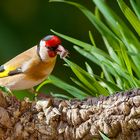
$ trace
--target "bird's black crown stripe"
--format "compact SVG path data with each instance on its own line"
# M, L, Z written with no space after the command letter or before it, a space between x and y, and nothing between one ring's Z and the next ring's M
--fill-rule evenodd
M42 39L42 40L46 41L51 39L53 35L49 35L45 37Z

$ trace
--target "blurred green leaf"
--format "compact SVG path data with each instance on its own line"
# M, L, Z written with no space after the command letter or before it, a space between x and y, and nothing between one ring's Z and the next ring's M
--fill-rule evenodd
M90 65L86 62L85 63L87 71L90 75L92 78L94 74L92 69Z
M63 81L58 78L57 78L54 76L49 76L48 80L47 80L40 84L38 88L37 87L37 91L45 85L48 84L52 84L66 91L71 95L76 98L81 99L83 99L88 95L82 91L71 85L66 83L66 82Z
M92 95L95 96L97 94L101 94L106 96L110 94L109 93L104 87L103 88L93 76L92 78L90 74L89 74L80 67L74 63L68 60L65 60L71 68L79 80L90 89L93 93Z
M73 82L84 90L85 90L85 93L89 93L86 95L92 95L93 94L91 90L87 87L82 84L82 83L75 79L71 77L71 79Z
M99 80L99 82L104 84L105 85L100 84L104 87L107 88L110 94L111 94L117 91L121 91L123 90L116 85L116 84L104 79L105 78L101 78L101 77L94 74L94 77Z
M75 39L71 37L61 34L55 31L51 30L53 33L63 38L68 41L73 43L83 48L88 51L92 51L93 53L98 54L107 58L107 59L112 60L109 55L100 49L97 48L92 46L92 45L89 44L81 41L77 39Z
M139 20L140 18L140 1L138 0L130 0L130 2L132 6L133 9L138 17Z
M126 51L126 50L123 45L121 46L119 47L121 47L121 51L123 58L124 61L126 65L128 71L130 75L133 75L132 71L131 67L132 69L131 65L128 55ZM121 45L121 44L120 43L120 45Z
M13 95L13 94L9 88L2 86L0 86L0 90L6 94Z
M99 131L100 134L103 139L104 140L111 140L101 132Z
M136 16L132 11L125 3L123 0L117 0L118 3L121 9L125 16L131 24L135 30L138 34L140 37L140 27L139 29L140 25L140 22Z
M73 98L72 97L65 95L61 93L54 93L56 94L51 93L52 96L57 98L69 100Z
M130 44L134 44L136 48L136 49L140 51L139 44L138 46L139 42L133 33L124 22L112 9L108 7L106 3L105 4L104 0L92 0L96 5L104 16L105 18L108 22L107 22L110 26L110 27L121 40L123 41L123 38L118 29L117 27L116 29L116 27L118 23L121 27L121 29L126 39L127 39L132 43Z
M89 32L89 37L91 41L91 43L92 43L95 48L96 46L96 45L92 34L90 30Z

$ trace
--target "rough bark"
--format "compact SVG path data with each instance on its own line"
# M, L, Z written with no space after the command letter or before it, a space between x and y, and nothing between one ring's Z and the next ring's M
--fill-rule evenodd
M4 97L1 93L0 96L0 140L46 140L86 140L101 139L99 132L100 131L107 135L110 139L117 140L136 140L140 139L140 89L136 89L122 93L118 93L109 97L91 98L86 99L81 101L75 99L70 101L54 99L49 98L40 100L36 102L32 102L27 99L23 101L19 101L13 97L8 96Z

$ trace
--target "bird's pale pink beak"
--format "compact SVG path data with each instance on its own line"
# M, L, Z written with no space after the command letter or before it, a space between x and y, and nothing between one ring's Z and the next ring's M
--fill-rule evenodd
M68 51L61 45L59 45L56 51L58 52L56 53L60 55L60 59L61 57L62 59L66 57L68 55Z

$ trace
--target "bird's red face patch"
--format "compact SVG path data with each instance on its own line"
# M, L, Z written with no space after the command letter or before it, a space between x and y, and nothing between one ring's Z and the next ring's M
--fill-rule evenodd
M49 57L54 57L58 54L54 51L50 51L49 49L48 53Z
M61 40L56 36L52 36L50 39L45 41L46 47L56 47L61 44Z

